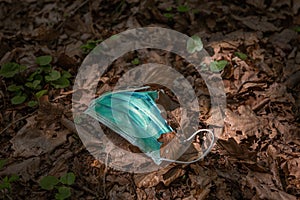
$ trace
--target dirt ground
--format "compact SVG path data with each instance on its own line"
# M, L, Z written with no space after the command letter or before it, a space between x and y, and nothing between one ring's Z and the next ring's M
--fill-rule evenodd
M43 178L48 176L61 177L71 171L75 176L75 183L58 183L69 188L71 192L69 199L246 199L300 200L300 34L300 0L233 0L225 1L191 0L187 1L137 0L105 0L95 1L83 0L71 1L49 0L42 1L28 0L21 1L0 0L0 63L2 67L7 63L14 62L28 67L13 78L0 76L0 199L59 199L58 195L61 185L49 190L43 189L40 183ZM190 165L171 164L165 169L146 174L136 174L114 170L94 158L82 143L74 127L72 112L72 86L79 67L90 50L102 41L116 34L129 29L149 26L162 27L178 31L189 36L197 35L202 39L204 47L214 60L226 60L227 64L221 73L225 88L227 105L225 111L224 129L217 143L204 159ZM142 49L137 51L128 53L117 59L108 69L100 80L97 95L112 90L119 78L128 70L139 64L150 63L159 63L171 66L183 74L192 84L200 98L201 126L206 127L217 124L209 118L212 112L209 105L209 93L200 75L180 56L165 51L152 49ZM72 75L67 79L71 82L65 87L56 87L52 81L40 88L46 91L38 100L38 105L30 106L31 91L24 103L12 104L13 94L11 85L18 84L25 85L23 78L38 69L36 58L50 54L52 68L62 73L65 71ZM118 142L127 145L121 138ZM108 135L115 134L107 130Z

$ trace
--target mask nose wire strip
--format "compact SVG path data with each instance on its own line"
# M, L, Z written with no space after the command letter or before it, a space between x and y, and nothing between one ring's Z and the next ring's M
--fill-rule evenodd
M193 139L195 135L196 135L201 132L206 132L210 134L212 139L210 144L209 146L204 152L201 156L194 160L190 161L181 161L164 158L159 159L162 161L173 162L180 164L188 164L196 162L202 159L203 158L209 153L213 146L215 141L215 137L213 131L212 131L208 129L201 129L197 131L191 136L189 138L182 141L184 143L189 141Z

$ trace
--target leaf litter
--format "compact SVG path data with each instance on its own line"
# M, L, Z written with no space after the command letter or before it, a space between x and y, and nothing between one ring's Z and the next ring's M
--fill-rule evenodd
M300 164L299 160L300 144L300 101L299 72L300 68L299 35L294 28L300 26L299 10L300 5L298 0L280 1L276 0L268 1L248 0L242 5L237 1L190 1L183 4L179 2L148 1L116 1L104 2L78 1L74 2L50 1L40 3L29 0L16 4L11 1L1 1L0 23L1 66L8 62L15 62L34 70L36 57L44 55L51 55L56 69L63 69L75 74L85 55L80 47L90 41L102 40L129 28L149 26L157 26L174 29L190 36L197 35L201 40L197 40L188 47L191 52L198 51L202 46L210 52L214 60L227 62L218 69L222 73L227 99L225 126L217 144L209 155L203 160L190 165L181 165L171 164L167 168L147 174L132 174L116 171L107 167L93 158L83 146L74 128L70 106L71 88L51 90L39 106L37 113L33 113L34 109L9 104L10 99L6 88L14 83L1 77L0 86L0 124L1 142L0 159L6 159L7 163L0 170L0 178L16 173L21 179L12 184L13 193L9 194L0 191L12 199L52 199L55 195L42 191L37 182L43 177L48 175L60 177L70 171L74 172L76 176L75 184L72 188L72 199L114 199L118 198L137 199L300 199ZM210 117L214 111L210 107L207 89L200 76L180 58L166 52L146 49L130 53L117 60L104 75L101 79L98 95L113 88L118 77L132 67L132 61L137 57L140 63L155 62L173 66L191 81L200 99L202 127L220 124ZM178 128L177 120L180 113L175 100L166 112L170 124ZM130 150L126 141L116 138L118 144ZM169 105L169 100L165 100L165 105ZM166 17L165 13L173 14Z

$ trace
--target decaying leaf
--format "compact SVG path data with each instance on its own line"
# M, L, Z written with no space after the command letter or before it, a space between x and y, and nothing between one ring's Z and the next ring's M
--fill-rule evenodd
M46 153L50 152L56 148L58 146L62 144L66 141L66 136L70 133L68 130L60 131L58 132L53 129L44 129L43 131L36 127L35 128L36 123L27 123L29 124L25 125L11 141L12 145L13 144L12 148L15 150L14 155L16 157L26 157L37 156ZM27 121L34 121L36 116L31 116L33 117L28 118Z
M174 180L183 175L185 171L180 167L175 167L175 169L173 164L171 164L166 167L158 171L153 172L146 174L137 174L134 176L134 180L137 187L141 188L142 187L147 188L155 186L160 182L162 182L167 186L171 184Z
M268 22L266 17L252 16L245 17L241 17L233 15L233 18L239 21L251 29L264 32L272 32L277 31L280 29L271 23L269 22Z
M294 158L288 161L288 169L290 173L291 176L295 176L296 179L300 180L300 158Z
M256 159L256 153L254 152L250 152L247 148L247 147L243 145L239 145L233 138L228 138L230 139L226 140L219 139L218 142L227 152L233 156L240 159L251 160L255 161Z
M233 133L227 133L230 135L235 138L238 143L241 139L243 139L249 137L247 136L252 136L256 135L257 138L261 137L261 133L263 128L265 128L263 125L263 121L258 117L256 115L248 106L240 106L238 109L238 114L228 109L227 109L225 114L226 114L225 122L229 124L230 126L229 130L236 131Z
M298 199L296 197L278 189L277 189L272 181L272 175L266 173L250 172L249 173L246 178L247 182L251 188L255 189L256 193L255 197L259 199L282 200L294 200Z
M168 132L170 133L165 133L160 136L157 140L162 143L161 148L165 147L170 142L176 137L176 133L174 132Z
M34 178L34 175L39 171L40 163L40 158L38 157L32 157L34 158L29 158L18 163L14 163L9 165L10 166L0 172L0 176L4 176L8 175L15 174L19 175L22 179L22 180L27 181Z

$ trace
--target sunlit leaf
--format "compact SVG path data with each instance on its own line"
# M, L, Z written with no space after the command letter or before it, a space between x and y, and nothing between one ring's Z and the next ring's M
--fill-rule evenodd
M211 62L210 66L210 70L214 72L219 72L223 70L226 66L228 63L226 60L221 60L219 61L215 61Z
M246 60L248 56L246 54L239 52L235 52L235 54L234 52L235 56L239 57L241 60Z
M197 51L201 51L203 48L203 44L200 37L196 35L195 35L191 37L190 37L187 42L187 51L192 54L193 53Z

